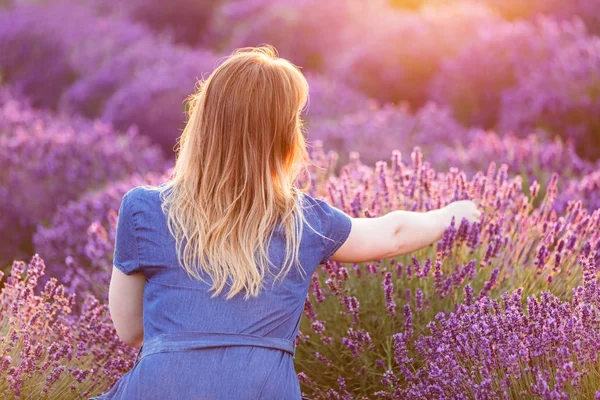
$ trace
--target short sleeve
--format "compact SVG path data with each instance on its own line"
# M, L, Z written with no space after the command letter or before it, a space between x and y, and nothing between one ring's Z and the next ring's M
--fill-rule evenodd
M139 263L138 244L136 234L136 229L131 208L131 192L127 192L123 197L118 215L117 226L115 238L115 245L113 257L113 262L114 266L127 275L139 271Z
M323 256L321 263L327 262L344 243L347 239L351 231L352 225L351 217L341 210L333 206L322 200L314 199L316 203L315 211L316 209L321 225L322 234L326 237L322 237L323 245Z

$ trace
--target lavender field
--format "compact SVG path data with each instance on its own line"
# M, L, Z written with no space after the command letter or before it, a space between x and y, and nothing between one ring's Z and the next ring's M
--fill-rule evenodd
M257 0L0 0L0 399L86 399L106 391L133 366L137 350L120 342L109 316L108 295L118 211L124 193L137 185L155 185L168 178L175 159L174 147L185 123L184 99L233 49L268 43L301 68L310 85L310 99L304 117L312 162L309 195L325 200L354 217L376 217L393 210L433 210L458 199L473 199L484 213L478 224L455 220L438 243L410 255L360 264L329 263L321 265L312 279L296 344L295 364L303 394L315 400L414 399L600 399L600 19L599 0Z

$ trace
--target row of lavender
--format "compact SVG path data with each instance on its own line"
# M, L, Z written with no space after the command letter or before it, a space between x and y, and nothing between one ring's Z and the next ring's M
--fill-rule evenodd
M408 157L395 150L389 163L379 162L373 168L361 163L355 153L336 177L337 153L325 152L318 142L312 152L311 195L323 198L354 216L377 216L394 209L429 210L459 199L473 199L485 212L480 222L455 221L437 245L406 256L365 264L326 263L313 276L297 341L296 367L304 394L316 399L518 398L583 399L599 396L600 305L596 274L600 268L600 209L585 210L575 193L564 210L556 211L559 177L553 173L544 192L536 180L529 185L530 196L523 193L523 177L511 175L508 165L491 164L471 177L455 167L438 173L416 148ZM132 366L134 350L120 343L109 320L105 299L111 263L114 230L120 198L132 185L160 183L170 172L166 170L156 174L134 175L59 208L50 227L37 230L36 247L47 263L36 256L29 263L15 262L0 293L0 393L3 397L82 398L105 391Z
M531 20L506 20L494 10L500 4L491 0L489 6L460 1L444 5L434 1L415 12L392 10L387 1L321 1L259 0L238 2L214 1L185 8L187 18L178 14L180 3L139 0L123 5L119 2L77 2L65 0L44 5L22 5L0 11L0 65L4 79L22 90L38 106L57 108L64 112L100 118L123 130L134 124L170 154L184 119L182 100L193 90L194 82L214 69L220 57L236 47L272 43L282 54L308 70L313 94L308 115L310 133L340 146L352 142L351 136L361 134L360 127L338 128L334 121L360 110L371 119L379 119L377 103L408 102L416 114L430 112L432 100L442 114L448 114L465 125L525 135L539 128L573 141L579 154L592 159L600 154L600 42L594 21L600 11L581 0L569 8L555 6L541 11L555 13L554 18L539 16ZM411 150L412 144L404 143L403 131L413 128L409 120L384 138ZM449 131L442 137L468 143L467 129L455 127L456 123L442 127ZM398 106L384 112L398 113L400 119L414 115ZM381 155L363 148L363 158L376 160ZM195 39L181 39L195 26ZM588 26L576 15L582 12ZM176 39L188 44L173 44Z
M0 247L3 263L38 250L52 266L66 268L52 272L55 276L67 276L74 294L82 283L85 291L92 282L99 284L93 294L105 293L104 279L98 279L94 274L109 272L102 268L94 268L95 262L102 262L87 247L86 238L72 233L86 231L92 220L102 221L103 232L113 232L105 216L108 209L117 207L126 188L142 184L141 175L151 170L161 174L171 163L163 159L160 151L132 129L122 134L99 122L91 122L81 118L63 118L42 110L35 110L6 90L0 93L0 161L4 167L0 173L1 191L0 212L3 216L0 231L5 239ZM545 186L554 170L560 172L560 195L555 204L557 211L563 211L569 199L581 199L585 208L592 210L600 207L600 163L593 164L579 158L571 147L557 139L553 142L544 140L541 134L522 139L509 135L501 137L489 132L470 132L470 143L466 148L439 145L435 138L444 136L446 131L436 126L445 124L434 119L440 115L435 109L413 116L391 112L385 108L378 111L379 119L369 120L362 112L342 120L342 127L352 124L363 136L350 138L360 148L394 148L395 141L385 142L394 127L421 123L421 132L428 132L430 140L420 140L408 131L403 133L403 143L415 145L421 142L428 158L435 161L435 168L461 167L470 177L478 170L487 168L490 160L508 165L511 171L523 175L525 191L533 179ZM77 273L79 264L91 267ZM377 154L383 159L390 157L381 150ZM376 142L369 142L378 133L382 136ZM357 155L349 152L351 159Z

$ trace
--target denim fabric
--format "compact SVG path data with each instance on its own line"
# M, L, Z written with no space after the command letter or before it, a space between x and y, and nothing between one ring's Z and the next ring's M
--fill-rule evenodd
M227 301L223 295L210 299L209 285L212 281L208 275L202 276L207 283L189 278L178 263L174 240L167 227L166 218L161 211L159 193L148 186L138 186L125 194L120 207L114 255L114 266L127 274L142 272L146 278L143 302L144 345L140 348L133 368L117 381L110 391L92 399L161 400L205 399L212 400L301 399L300 385L294 367L295 342L311 277L318 265L327 261L347 239L351 229L350 216L325 202L304 194L305 215L308 222L303 228L299 258L305 274L293 267L284 280L274 281L273 277L267 274L264 289L259 297L244 301L242 292ZM282 230L276 228L268 250L270 261L280 267L284 261L285 241Z

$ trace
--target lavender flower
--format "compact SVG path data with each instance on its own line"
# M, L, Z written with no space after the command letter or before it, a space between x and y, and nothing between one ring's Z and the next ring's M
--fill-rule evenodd
M395 311L396 305L393 296L394 291L394 287L392 281L392 274L388 272L385 276L383 283L383 285L385 296L386 308L390 316L394 317L396 313Z

